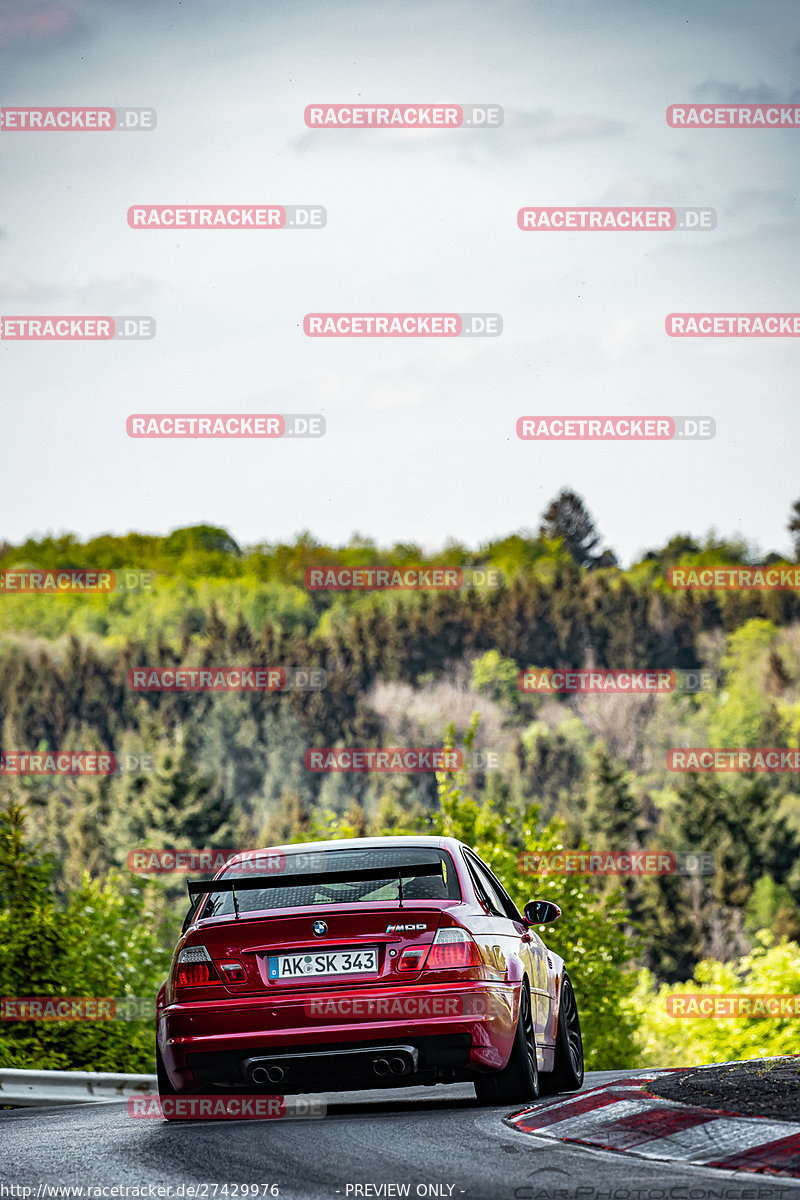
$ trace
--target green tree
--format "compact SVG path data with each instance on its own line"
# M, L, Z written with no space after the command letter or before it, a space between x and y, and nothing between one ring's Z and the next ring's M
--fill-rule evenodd
M472 682L476 690L486 694L499 703L504 703L513 711L519 708L521 694L518 685L519 667L513 659L504 657L494 648L473 662L472 669Z
M587 764L587 783L582 806L576 813L579 835L585 838L592 849L603 850L628 850L641 848L646 825L642 817L640 804L634 793L627 768L613 759L604 743L596 743L590 751Z
M152 905L154 897L145 885L113 872L103 881L84 876L79 885L59 903L53 885L56 861L39 856L37 848L26 845L24 806L8 798L0 812L0 994L4 997L60 997L122 1000L136 998L129 1012L142 1018L133 1021L119 1018L130 1014L125 1005L107 1011L118 1014L111 1020L29 1021L4 1020L0 1028L0 1067L94 1070L149 1073L153 1070L155 993L166 974L170 955L162 944L164 914Z
M164 540L163 549L166 554L177 557L181 557L188 552L200 550L211 553L231 554L236 556L241 555L241 548L224 528L208 525L198 525L176 529Z
M800 911L788 888L778 884L771 875L763 875L757 881L750 894L745 911L745 925L749 932L754 933L760 930L769 930L775 937L796 941L800 940Z
M784 744L775 725L774 708L764 686L768 672L775 673L774 657L777 629L772 622L760 618L747 621L730 634L722 664L725 675L725 685L722 693L714 698L709 729L710 745L722 747L749 747ZM767 743L762 740L767 723L772 725L772 737L778 736L780 740Z
M538 806L530 805L520 828L513 816L503 814L489 802L479 803L470 794L467 768L436 774L440 808L431 821L434 831L463 841L489 864L521 911L536 892L560 905L563 915L558 925L543 931L549 947L564 958L575 988L582 1025L587 1069L601 1069L637 1065L633 1038L637 1021L628 1003L636 981L630 968L631 948L624 929L630 920L619 891L601 896L591 890L586 879L576 876L548 876L544 882L525 873L525 851L564 849L564 824L556 819L538 829ZM464 738L465 751L471 751L480 719L476 713ZM454 732L451 726L445 733L444 748L453 748Z
M122 776L115 784L111 819L114 841L121 862L130 850L137 847L190 848L224 847L232 845L233 827L229 802L212 788L211 776L198 772L192 751L186 740L159 743L152 754L152 769L149 761L143 762L138 770Z
M757 946L750 954L726 963L706 959L698 965L691 981L671 986L658 985L648 971L641 974L632 1000L640 1016L637 1040L643 1065L663 1067L686 1067L702 1064L797 1054L796 1018L789 1016L703 1018L681 1018L670 1015L667 1000L689 995L742 994L753 996L795 996L800 994L800 947L795 941L775 944L770 934L762 932Z
M793 504L790 514L790 518L787 527L792 539L795 560L800 560L800 498Z
M596 552L600 542L600 536L582 498L576 493L568 489L563 490L553 499L543 514L539 531L540 537L550 540L560 539L575 563L580 567L592 567L598 564L602 555ZM615 565L610 560L602 565Z

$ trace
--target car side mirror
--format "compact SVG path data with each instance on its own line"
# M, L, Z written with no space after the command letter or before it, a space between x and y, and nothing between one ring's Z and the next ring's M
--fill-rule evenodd
M531 925L547 924L557 921L561 915L561 910L559 906L552 902L544 900L535 900L525 905L524 914L526 921Z

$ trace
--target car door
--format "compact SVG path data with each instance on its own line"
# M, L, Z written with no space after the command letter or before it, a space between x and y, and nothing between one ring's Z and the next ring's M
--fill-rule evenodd
M537 1045L541 1047L548 1041L548 1025L551 1003L548 984L547 950L537 932L527 924L499 881L487 865L471 852L467 852L466 858L474 881L480 886L492 907L493 914L499 923L498 931L507 943L508 953L517 953L524 963L531 987L531 997Z

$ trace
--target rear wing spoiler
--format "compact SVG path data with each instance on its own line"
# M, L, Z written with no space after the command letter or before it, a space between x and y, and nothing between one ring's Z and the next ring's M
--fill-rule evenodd
M331 882L385 880L398 879L398 903L402 908L403 896L403 877L440 876L444 882L443 860L436 863L406 863L385 867L342 869L316 873L306 872L283 873L239 878L225 878L201 881L187 881L187 889L192 901L192 913L199 902L196 898L211 893L232 893L235 918L239 920L238 891L262 890L308 883L322 884ZM234 868L240 864L230 864Z

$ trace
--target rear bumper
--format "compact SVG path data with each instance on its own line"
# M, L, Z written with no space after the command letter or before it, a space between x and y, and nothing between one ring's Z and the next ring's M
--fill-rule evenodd
M239 1086L249 1082L247 1060L296 1053L309 1063L301 1070L292 1062L279 1091L339 1090L467 1078L471 1071L502 1069L510 1054L516 1023L519 985L480 982L395 988L326 989L300 995L240 998L175 1004L159 1009L157 1034L160 1052L172 1085L179 1091L196 1091L215 1086ZM370 1058L347 1052L401 1044L417 1049L415 1070L398 1077L376 1079Z

